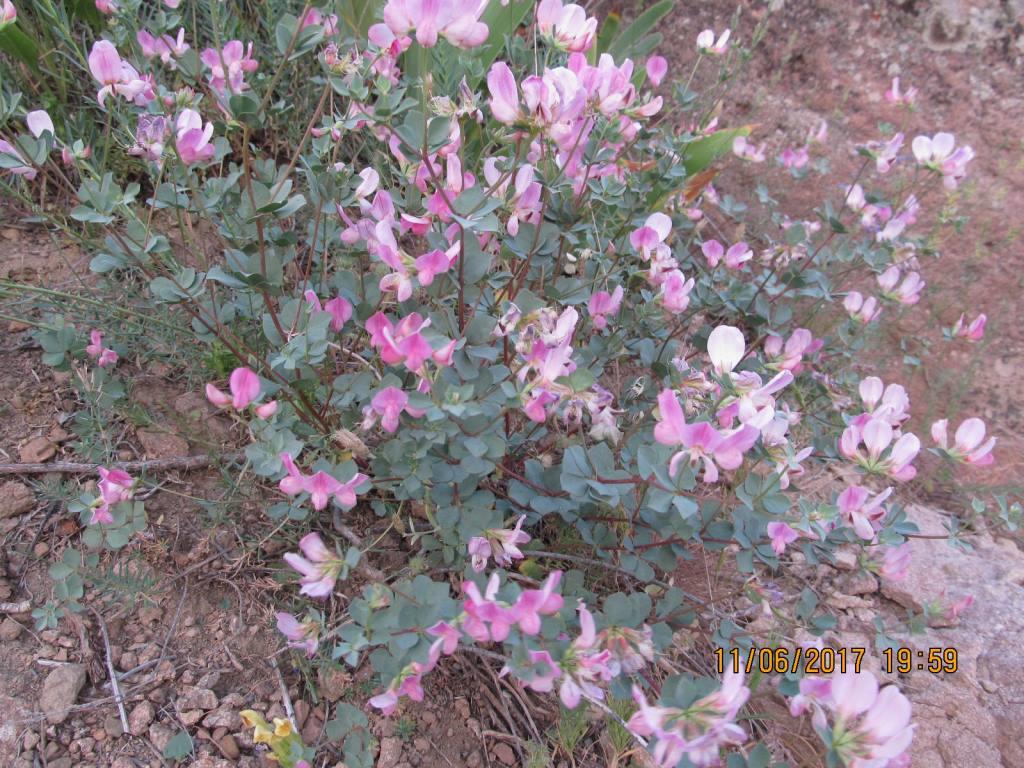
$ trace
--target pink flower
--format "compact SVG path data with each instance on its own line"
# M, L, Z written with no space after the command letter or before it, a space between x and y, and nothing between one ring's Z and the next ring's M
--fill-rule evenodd
M325 16L318 8L310 8L300 21L300 29L304 29L310 26L323 26L325 35L330 36L336 34L338 18L336 14L332 14Z
M15 22L17 18L17 12L16 8L11 0L3 0L2 5L0 5L0 29L9 25Z
M849 292L844 300L844 307L850 316L859 323L866 324L870 323L878 318L882 310L877 301L874 297L869 297L865 299L862 294L856 291Z
M85 350L88 355L97 360L98 367L107 367L115 365L119 359L118 353L111 348L104 348L102 342L103 334L98 330L95 329L90 332L90 344L86 346Z
M366 475L357 472L344 484L322 470L310 476L302 474L295 464L291 455L283 452L280 456L288 475L279 482L279 489L288 496L295 496L304 492L309 493L311 502L317 511L324 509L332 498L344 510L351 509L357 502L357 488L370 479Z
M135 138L135 145L128 149L129 154L140 156L151 161L160 162L163 154L166 138L169 131L169 124L167 119L161 116L145 114L139 115Z
M242 410L259 397L261 390L261 386L259 378L252 370L246 367L239 367L234 370L229 378L229 386L232 396L231 406L238 411Z
M330 328L337 333L353 315L353 305L341 295L329 300L322 305L315 292L308 289L303 295L316 312L327 311L332 317Z
M0 154L7 155L14 158L21 164L12 168L4 169L16 175L24 176L29 181L34 180L37 175L37 170L27 163L29 162L11 143L4 139L0 139Z
M418 313L411 313L396 324L380 311L367 319L365 326L370 335L371 346L379 351L382 360L389 365L404 364L407 369L423 378L425 374L424 364L429 359L442 366L449 359L454 347L451 341L438 350L434 350L420 332L430 326L430 320L422 318Z
M95 0L95 6L98 11L106 15L110 15L117 11L119 6L115 0Z
M435 47L439 36L445 37L452 45L462 48L472 48L485 42L489 33L488 26L478 20L487 2L456 0L388 0L383 12L384 22L396 37L401 37L414 32L418 42L425 47Z
M437 275L447 272L451 265L451 261L445 252L438 249L434 249L416 258L414 263L417 270L417 279L422 286L430 286Z
M135 481L130 475L122 470L110 470L104 467L99 467L98 472L101 478L98 484L100 495L93 504L90 525L99 524L113 524L113 517L111 511L111 507L133 498Z
M722 33L716 42L714 30L706 29L697 36L697 48L700 53L704 54L723 55L728 49L728 43L731 32L728 28Z
M214 129L212 122L207 122L204 127L200 114L193 109L185 109L179 115L176 122L176 148L181 159L187 166L205 162L213 157L215 149L209 142L212 137Z
M704 242L701 247L702 252L708 263L712 269L716 268L720 262L724 254L724 246L717 240L712 239Z
M794 330L783 346L782 337L772 334L767 337L764 344L765 355L770 359L769 367L779 370L788 370L796 374L803 369L802 360L804 356L812 354L823 346L823 339L815 340L809 329L799 328Z
M462 588L467 597L462 606L466 616L463 622L463 629L472 639L479 643L494 642L502 642L507 638L516 621L517 615L505 604L494 600L501 581L498 573L494 572L489 579L482 595L474 582L468 580L463 582Z
M524 118L519 101L519 94L514 75L508 65L498 60L490 68L487 78L488 89L490 93L489 105L493 116L498 122L510 125L520 121Z
M979 341L983 338L987 321L987 316L983 313L979 315L967 325L965 327L965 314L962 313L954 325L951 332L953 337L961 337L973 342Z
M314 598L321 599L329 597L333 591L344 562L338 555L327 548L317 533L311 532L303 537L299 543L301 554L287 553L283 557L287 564L302 575L300 592Z
M308 658L314 658L319 642L319 625L313 621L307 621L301 622L292 615L284 612L275 613L277 629L288 639L288 647L304 650Z
M864 424L851 423L842 434L839 448L842 455L853 460L868 472L885 474L899 481L911 480L916 474L916 470L911 464L920 449L920 440L911 433L903 434L893 442L895 434L893 428L888 422L878 418L871 418ZM881 456L888 450L888 457ZM860 447L863 443L866 453Z
M799 169L805 167L809 161L809 149L806 145L798 148L788 147L784 149L778 158L780 164L787 169Z
M223 92L226 85L231 93L239 93L247 88L244 78L246 73L254 72L258 67L258 62L252 57L253 43L249 42L247 50L243 47L243 43L238 40L232 40L225 44L221 51L211 48L204 49L200 57L205 66L210 69L209 79L211 87L214 91Z
M799 533L784 522L773 521L767 524L767 532L771 542L772 549L777 555L781 555L785 550L787 545L795 541L799 538Z
M759 147L751 143L745 136L741 135L735 138L732 145L732 152L738 157L753 162L764 162L766 144L762 143Z
M537 29L541 35L559 49L572 52L585 52L591 47L596 38L597 24L596 18L587 18L585 10L580 5L568 4L563 7L561 0L541 0L536 11Z
M661 290L658 297L663 307L672 314L679 314L685 311L689 305L689 295L695 284L694 278L687 279L679 269L672 269L665 277L661 285Z
M559 665L563 674L559 694L562 704L571 710L578 706L584 694L590 700L604 700L604 691L597 685L598 681L609 681L613 678L611 652L607 650L595 650L597 639L594 619L581 599L578 604L579 619L581 630L580 634L572 643Z
M836 502L841 516L846 524L852 526L859 537L867 541L873 541L877 532L888 513L883 504L893 491L891 487L872 497L869 490L857 485L853 485L844 490L838 497Z
M681 407L673 389L664 389L658 397L660 418L654 430L654 436L657 442L671 446L684 446L671 459L669 467L670 476L674 477L678 470L679 462L687 458L692 468L702 461L704 466L704 482L713 483L719 479L718 467L727 470L737 469L743 463L743 454L753 446L760 434L756 427L745 425L730 432L720 432L707 422L687 424Z
M257 406L254 410L255 415L259 418L265 420L270 418L278 412L279 405L277 400L272 400L268 402Z
M559 612L563 604L563 597L553 592L560 581L562 575L561 571L552 571L540 589L530 589L524 590L510 610L510 614L521 631L528 635L535 635L539 633L541 625L541 616L550 616Z
M648 57L646 64L646 73L653 87L659 86L666 76L668 69L668 64L666 59L659 55Z
M890 88L885 92L884 96L886 101L893 104L911 106L915 103L917 94L917 88L909 88L902 93L900 87L900 77L894 77Z
M378 415L381 419L381 425L384 430L390 433L394 433L398 427L400 416L403 411L417 418L423 415L424 411L409 406L407 393L396 387L389 386L377 393L373 398L370 405L364 408L364 421L362 425L362 429L371 429Z
M931 435L942 451L949 457L955 461L976 466L987 466L995 461L991 453L997 441L994 436L985 441L986 427L983 420L974 417L964 420L956 430L953 448L948 447L948 421L944 419L934 422L931 427Z
M906 391L902 385L894 383L887 386L878 377L870 376L860 382L858 392L868 412L854 420L862 424L866 424L868 420L873 418L885 421L895 428L910 418L910 401Z
M617 315L620 309L623 296L623 286L617 286L612 294L603 291L599 291L593 294L588 301L588 307L594 327L598 330L603 330L608 326L607 317Z
M632 232L630 236L630 242L634 248L640 251L642 258L646 261L651 258L651 253L663 249L667 251L668 247L665 243L672 230L672 220L664 213L656 212L649 216L642 227Z

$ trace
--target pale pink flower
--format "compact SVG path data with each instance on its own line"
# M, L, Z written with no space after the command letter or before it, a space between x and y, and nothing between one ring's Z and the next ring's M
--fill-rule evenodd
M912 554L911 545L907 542L898 546L889 546L884 549L882 562L879 568L879 574L884 578L894 581L899 581L905 578L908 572Z
M647 75L653 87L659 86L666 76L668 69L668 64L666 59L659 55L655 55L648 58L645 66Z
M40 138L44 132L48 132L53 136L55 133L54 125L48 113L44 110L35 110L27 113L26 118L26 124L32 135L36 138Z
M894 77L890 87L884 94L885 100L890 103L898 105L912 106L916 102L916 97L918 92L916 88L908 88L904 91L901 91L899 77Z
M765 356L770 360L768 367L779 370L787 370L796 374L801 372L803 368L802 359L812 354L823 347L823 340L814 338L809 330L797 327L783 345L782 337L774 334L769 334L764 343Z
M773 521L767 524L767 533L770 539L773 551L778 555L782 555L787 546L795 541L799 538L799 533L784 522Z
M853 527L858 536L867 541L872 541L888 513L883 504L894 491L891 487L873 496L869 490L860 486L854 485L844 490L838 497L836 502L841 516L846 524Z
M725 252L724 246L718 240L712 239L702 243L701 247L702 253L712 269L716 268L720 262Z
M264 420L269 419L278 412L279 405L277 400L272 400L254 408L254 412L257 417Z
M275 613L277 629L288 639L288 647L305 651L307 658L314 658L319 642L319 624L311 620L301 622L291 614L283 612Z
M744 453L752 447L760 435L759 429L745 424L734 431L720 432L706 421L687 425L681 405L672 389L664 389L658 396L659 419L654 430L655 440L663 445L683 447L671 459L669 467L670 476L675 477L681 460L688 460L692 468L703 462L704 470L703 480L707 483L714 483L719 479L718 467L727 470L737 469L742 463Z
M468 547L468 551L472 559L472 569L478 573L484 570L490 557L493 557L498 566L507 568L516 560L521 560L524 556L517 545L527 543L531 540L530 536L521 530L525 517L525 515L519 517L513 529L488 529L484 531L483 535L471 538Z
M668 246L664 244L672 230L672 221L666 214L659 212L649 215L643 226L632 232L630 236L630 243L638 250L645 261L649 260L652 252L662 249L668 251Z
M162 116L143 114L139 116L135 137L135 145L128 149L129 154L140 156L151 161L160 162L162 157L167 136L170 129L168 120Z
M809 161L809 149L806 145L801 147L786 147L780 154L778 158L779 163L786 169L800 169L806 167Z
M738 157L753 162L764 162L765 156L766 142L757 147L744 136L740 135L735 138L732 145L732 151Z
M747 243L742 241L732 245L725 253L724 257L724 261L727 267L731 269L741 269L742 265L753 258L753 251L748 247Z
M13 174L23 176L29 181L35 180L37 174L37 170L31 166L19 150L6 140L0 138L0 154L7 155L16 159L22 165L4 169Z
M954 190L966 174L966 166L974 157L973 149L966 145L956 149L954 135L947 133L937 133L934 137L918 136L912 141L912 151L918 163L942 174L944 186L949 190Z
M548 40L557 48L572 52L585 52L592 46L596 38L597 26L597 18L587 18L586 12L581 6L574 4L563 5L561 0L541 0L536 11L537 28L542 37Z
M140 106L144 106L155 97L152 79L141 78L136 70L127 62L122 60L115 46L107 40L97 40L93 45L88 58L89 69L93 76L102 86L96 96L102 107L107 96L113 94L121 96Z
M284 559L287 564L302 575L300 592L313 598L324 599L332 594L337 579L344 565L344 560L336 553L327 548L317 533L311 532L303 537L299 543L301 554L285 553Z
M279 455L288 475L279 482L279 489L288 496L295 496L304 492L309 493L311 502L317 511L324 509L332 498L344 510L351 509L357 503L357 489L369 479L366 475L357 472L347 481L343 483L323 471L317 471L313 476L305 475L299 470L290 454L283 453Z
M434 249L416 258L414 264L417 271L417 279L422 286L430 286L437 275L447 272L452 263L447 254L443 251L438 249Z
M337 33L338 18L336 14L332 14L326 15L318 9L314 7L309 9L300 22L300 29L304 29L311 26L323 26L325 35L331 36Z
M892 265L876 277L877 281L882 290L882 296L909 306L917 303L926 284L916 271L908 272L900 284L900 279L902 275L900 268L896 265Z
M887 141L869 141L861 147L869 156L875 160L876 171L881 174L885 174L890 170L897 159L904 140L904 134L901 132L896 134Z
M398 38L414 32L418 42L425 47L435 47L439 36L444 37L454 46L462 48L472 48L485 42L489 33L487 25L478 20L488 2L457 0L388 0L383 12L384 23Z
M910 417L910 399L905 389L902 385L894 383L887 386L878 377L870 376L861 381L858 389L860 397L866 408L866 414L856 420L862 424L872 418L884 420L894 428L898 427Z
M916 474L916 469L911 465L920 449L920 440L911 433L903 434L893 442L895 435L893 428L887 421L877 418L871 418L864 424L851 423L843 432L840 441L840 454L852 460L869 472L885 474L896 480L905 481L912 479ZM867 451L861 449L862 444Z
M2 5L0 5L0 29L15 22L17 18L17 10L12 1L10 0L3 0Z
M986 426L981 418L972 417L963 421L956 430L952 448L948 444L948 420L944 419L934 422L931 427L931 434L936 443L947 456L956 461L976 466L985 466L994 462L992 451L997 441L994 436L986 440Z
M110 15L114 13L118 10L118 3L113 0L95 0L95 6L98 11L106 15Z
M598 330L604 330L608 324L607 318L618 314L623 296L623 286L617 286L611 295L605 291L595 292L588 301L588 307L594 327Z
M962 313L954 325L951 332L952 336L963 338L973 342L979 341L983 338L987 321L987 317L984 313L980 314L968 324L964 325L966 316Z
M700 53L704 54L723 55L728 49L728 43L731 33L728 28L720 35L716 42L714 30L710 29L706 29L697 35L697 48Z
M844 307L851 318L862 324L868 324L879 318L882 310L874 296L871 296L866 299L859 291L851 291L847 295L843 302Z
M104 467L99 467L98 472L101 478L98 484L99 496L93 504L90 525L97 524L109 524L113 523L111 507L133 498L135 481L127 472L118 469L110 470Z
M519 94L514 75L508 65L498 60L491 67L488 73L487 82L490 95L489 105L493 116L498 122L511 125L524 119L524 114L520 106Z
M594 620L581 599L578 604L579 621L581 629L580 635L574 640L559 664L562 674L559 695L562 704L569 709L576 709L584 695L591 700L604 700L604 691L597 683L601 681L607 682L614 676L611 664L612 658L611 652L607 650L596 650L597 638Z

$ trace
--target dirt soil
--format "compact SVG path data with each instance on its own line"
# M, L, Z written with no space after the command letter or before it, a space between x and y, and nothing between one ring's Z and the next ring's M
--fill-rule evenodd
M753 198L751 180L766 180L792 218L809 218L813 207L853 175L857 164L848 147L879 135L878 124L897 120L882 95L894 74L919 90L920 110L909 119L908 134L949 130L978 153L954 206L968 221L960 233L942 230L942 260L923 265L928 288L917 308L885 323L888 347L883 362L918 356L921 366L886 365L886 374L910 386L918 434L933 418L981 415L1000 438L995 468L984 479L1020 487L1024 451L1023 376L1024 326L1019 319L1024 262L1019 211L1024 197L1024 134L1022 2L843 2L813 2L776 2L769 32L747 75L724 104L722 124L757 123L756 139L768 141L772 155L800 140L820 118L829 121L831 176L813 177L781 194L785 172L766 165L726 172L715 184L740 199ZM259 499L227 497L216 472L170 473L148 503L151 527L109 564L134 581L135 602L86 601L103 616L110 640L108 655L97 616L89 609L54 630L36 632L26 611L0 619L0 766L97 767L166 766L160 752L173 735L186 727L194 736L195 766L269 766L238 721L237 710L249 707L271 716L285 716L282 678L308 744L324 742L324 725L339 700L361 705L372 691L372 680L339 667L308 682L289 654L277 654L281 680L268 661L282 645L272 626L270 601L277 601L280 548L267 540L274 527L262 512ZM380 747L378 765L390 768L526 764L519 742L494 736L523 726L521 708L512 703L511 723L503 720L500 687L469 664L456 663L428 678L428 706L390 720L371 719ZM23 324L8 318L0 358L0 458L11 463L41 453L57 460L72 459L66 422L76 406L69 378L44 366ZM73 478L43 475L11 481L0 509L0 601L46 602L50 587L45 568L76 542L78 523L60 502ZM132 398L148 417L121 436L119 446L125 458L154 457L233 443L230 425L211 418L202 399L170 370L143 370ZM34 230L0 224L0 274L27 282L69 286L85 257ZM707 27L724 28L737 2L683 2L664 27L666 53L677 76L693 66L695 34ZM40 696L47 676L68 663L85 665L87 678L61 722L46 721ZM975 346L942 344L940 328L950 326L961 311L989 314L986 342ZM130 733L125 734L107 684L107 655L122 678ZM748 35L766 3L742 2L738 35ZM589 753L573 764L600 764L599 754ZM923 486L914 491L923 496L942 490Z

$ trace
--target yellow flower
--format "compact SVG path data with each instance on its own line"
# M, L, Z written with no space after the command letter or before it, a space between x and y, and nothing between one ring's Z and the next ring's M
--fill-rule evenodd
M265 743L271 745L273 744L275 734L271 731L269 723L259 714L252 710L244 710L239 713L245 726L254 729L253 739L254 743ZM279 721L275 719L275 726Z

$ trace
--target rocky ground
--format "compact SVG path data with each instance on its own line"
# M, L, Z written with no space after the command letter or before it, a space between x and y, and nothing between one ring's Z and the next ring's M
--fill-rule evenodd
M236 714L249 707L270 717L285 716L289 701L307 743L323 743L329 719L341 702L363 705L373 681L340 668L308 677L298 660L281 653L270 613L279 591L280 548L268 540L273 528L254 498L226 498L216 472L171 472L148 503L151 526L117 561L135 581L134 602L99 598L56 630L36 631L28 611L45 603L51 587L45 568L76 542L78 523L54 498L64 475L0 479L0 643L0 765L50 768L168 766L162 750L183 729L194 741L186 765L267 767ZM774 153L795 142L821 117L830 121L835 174L798 187L782 202L792 216L801 218L854 167L845 147L875 135L878 123L892 116L880 97L894 74L920 89L917 130L952 130L979 153L956 207L971 218L962 232L942 235L943 261L925 272L930 287L918 311L889 326L887 370L912 386L918 430L937 414L985 416L1002 441L990 481L1020 487L1024 450L1021 399L1024 328L1017 317L1024 262L1016 210L1024 196L1021 118L1022 3L990 0L927 2L792 2L779 2L765 43L724 109L723 122L753 122ZM916 670L899 681L915 704L914 766L946 768L1024 765L1024 683L1019 644L1024 625L1024 558L1018 541L981 532L966 537L971 550L954 549L944 539L914 539L911 573L904 584L880 583L845 556L836 567L797 565L798 583L781 585L792 596L809 582L839 619L827 641L837 647L874 646L878 618L897 641L911 648L956 647L960 671L942 676ZM469 663L457 662L428 680L429 706L371 723L382 768L525 765L527 756L514 732L527 734L518 711L502 713L501 703L513 697ZM23 324L10 321L0 352L0 457L7 462L69 460L68 419L76 407L69 379L42 365ZM215 418L195 388L157 367L141 371L132 399L147 414L119 437L124 459L178 456L231 442L230 425ZM21 226L0 227L0 275L28 282L70 285L86 259L74 249ZM675 67L690 70L693 38L705 26L724 27L737 2L681 2L664 30ZM943 519L964 500L941 484L919 483L909 491L910 515L927 535L943 535ZM953 353L937 342L938 328L969 308L989 312L989 341L979 349ZM948 604L969 595L975 600L957 619L910 634L908 616L933 601ZM599 738L582 755L553 757L551 764L602 765ZM739 34L748 33L766 3L743 2ZM125 729L109 686L108 658L124 695ZM751 180L741 173L721 178L720 188L740 196ZM907 342L923 364L912 369L889 362L905 355ZM783 738L777 746L792 756L801 753Z

